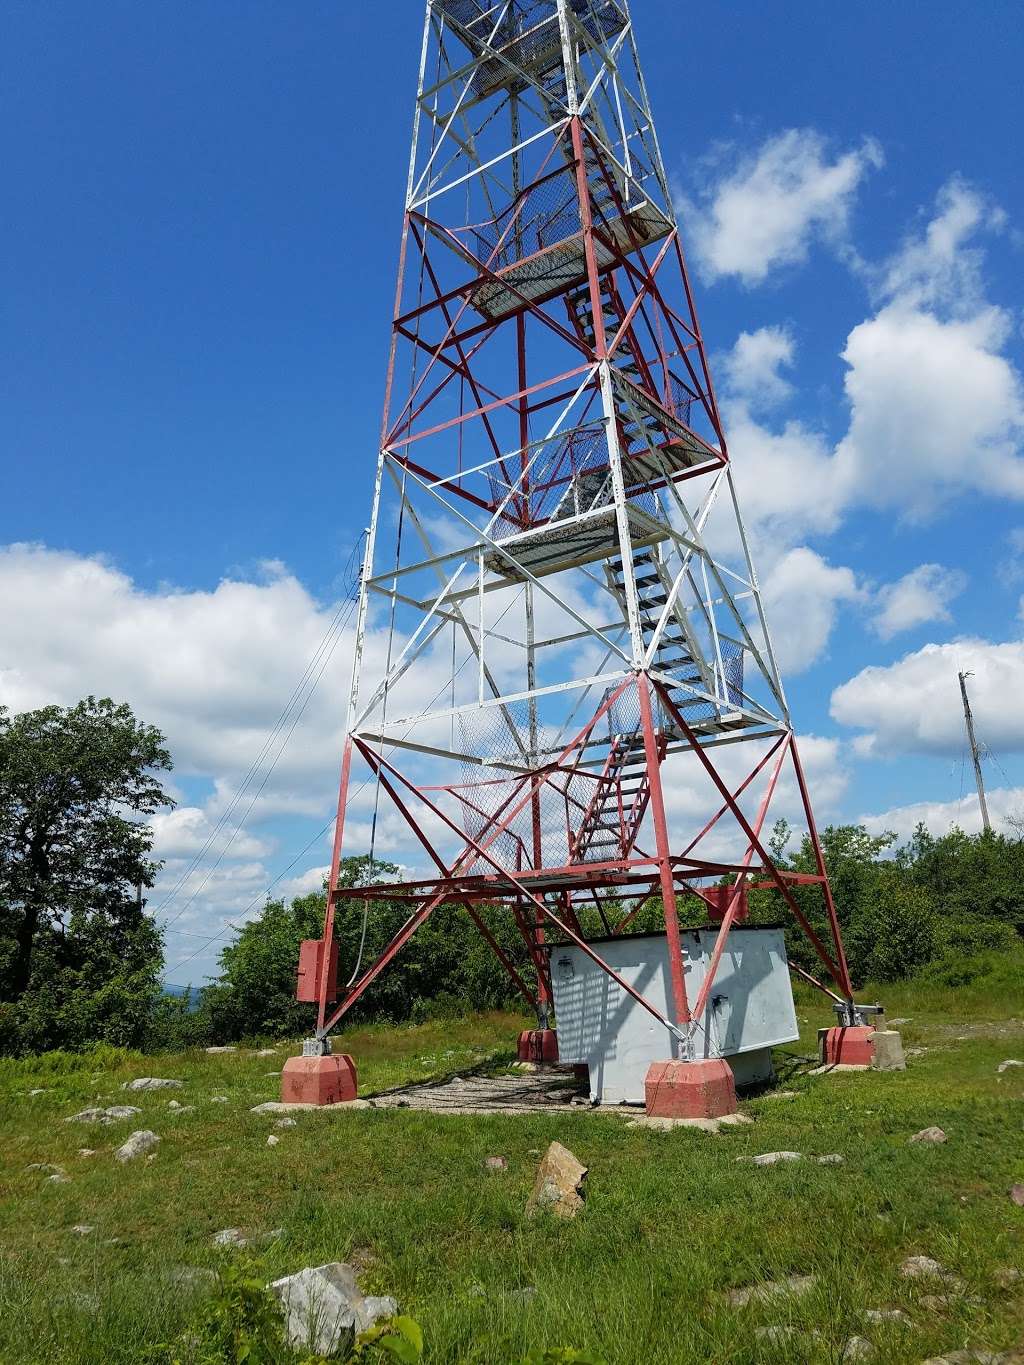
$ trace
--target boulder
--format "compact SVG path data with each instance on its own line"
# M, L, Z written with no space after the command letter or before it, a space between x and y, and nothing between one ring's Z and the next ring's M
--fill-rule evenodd
M248 1245L249 1240L239 1228L227 1228L217 1232L212 1238L213 1244L219 1246L244 1247Z
M134 1091L152 1090L168 1088L182 1088L183 1081L176 1079L152 1077L140 1077L128 1082L123 1083L121 1088L125 1090Z
M727 1297L731 1307L744 1307L751 1303L762 1303L786 1296L799 1296L808 1292L815 1285L815 1277L811 1275L792 1275L783 1280L766 1282L729 1291Z
M113 1106L109 1108L88 1108L68 1117L64 1122L75 1122L108 1124L118 1119L129 1117L141 1112L140 1108L124 1105L126 1106Z
M279 1302L284 1321L286 1339L293 1349L331 1356L357 1334L368 1329L380 1318L395 1316L398 1304L390 1297L363 1297L354 1270L348 1264L335 1262L305 1269L272 1282L269 1288Z
M932 1258L921 1255L916 1255L908 1258L901 1264L900 1271L901 1275L907 1278L944 1278L947 1274L946 1269L937 1261Z
M864 1315L869 1322L878 1324L891 1323L898 1323L904 1325L912 1325L912 1320L904 1310L899 1308L889 1308L885 1309L866 1309Z
M562 1218L573 1218L583 1206L583 1187L587 1170L568 1149L556 1141L551 1143L538 1167L534 1188L527 1204L526 1213L531 1217L540 1211L548 1211Z
M759 1166L769 1166L780 1163L796 1161L801 1159L801 1153L793 1151L779 1151L750 1156L741 1156L736 1158L736 1162L749 1162Z
M849 1362L863 1361L871 1358L874 1353L874 1348L871 1343L861 1336L853 1335L846 1343L841 1356L842 1365L849 1365Z
M133 1159L140 1155L150 1152L161 1140L155 1133L149 1130L135 1130L126 1141L115 1153L115 1159L123 1163Z

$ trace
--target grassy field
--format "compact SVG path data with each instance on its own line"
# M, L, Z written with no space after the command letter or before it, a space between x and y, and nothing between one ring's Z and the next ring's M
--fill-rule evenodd
M817 1027L831 1021L817 1000L799 999L802 1042L777 1054L781 1087L799 1092L789 1101L766 1096L743 1103L755 1124L711 1134L630 1129L619 1117L596 1115L442 1117L406 1110L300 1116L295 1127L279 1130L249 1107L277 1095L279 1061L244 1050L226 1056L89 1054L0 1063L0 1360L4 1362L137 1362L155 1342L180 1340L200 1314L203 1291L183 1288L180 1268L242 1263L261 1281L328 1260L356 1258L367 1292L393 1293L423 1327L428 1361L516 1362L537 1348L573 1346L612 1362L840 1361L851 1337L864 1338L879 1362L917 1362L965 1347L994 1352L1024 1346L1024 1281L1007 1272L1024 1269L1024 1211L1009 1200L1010 1185L1024 1180L1024 1067L996 1074L1001 1060L1024 1056L1024 1023L1010 1014L1021 1002L886 988L889 1015L909 1015L904 1045L928 1049L902 1074L805 1075ZM457 1023L352 1031L344 1044L358 1059L362 1091L509 1061L519 1018L493 1015ZM555 1138L589 1167L587 1208L571 1223L523 1217L540 1150ZM733 1307L727 1291L795 1275L816 1277L809 1291ZM154 1159L115 1163L111 1152L135 1128L150 1128L162 1137ZM81 1107L136 1103L144 1112L106 1127L63 1122ZM841 1166L802 1161L761 1169L736 1157L783 1149L843 1156ZM913 1254L934 1257L955 1277L944 1282L902 1277L900 1264ZM121 1083L140 1074L181 1078L183 1090L124 1094ZM253 1240L245 1251L214 1248L214 1232L238 1226ZM932 1124L947 1131L944 1145L908 1144L911 1134ZM26 1169L32 1162L63 1166L66 1183ZM493 1153L508 1157L508 1171L491 1175L482 1164ZM866 1311L893 1309L906 1317L874 1322ZM169 1097L195 1109L174 1117Z

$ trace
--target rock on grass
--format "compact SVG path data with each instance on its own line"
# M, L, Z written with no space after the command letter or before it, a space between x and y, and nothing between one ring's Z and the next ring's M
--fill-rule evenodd
M787 1295L798 1296L807 1293L815 1284L815 1277L811 1275L792 1275L782 1280L765 1282L728 1291L727 1298L730 1306L737 1308L745 1307L751 1303L764 1303Z
M398 1310L398 1303L390 1297L364 1297L359 1287L354 1270L346 1263L330 1263L316 1267L309 1267L271 1283L270 1290L278 1300L284 1320L286 1339L293 1348L322 1355L332 1355L352 1336L369 1328L379 1319L394 1316Z
M547 1211L566 1219L572 1218L583 1206L583 1186L587 1170L568 1149L557 1142L552 1142L547 1150L538 1167L534 1188L526 1207L527 1216L531 1217L540 1211Z
M182 1080L175 1079L152 1077L140 1077L128 1082L123 1083L121 1088L125 1090L134 1091L152 1090L168 1088L181 1088L183 1084Z
M917 1132L907 1140L911 1143L927 1143L938 1144L945 1143L947 1139L945 1132L940 1128L936 1126L931 1126Z
M150 1152L161 1140L158 1135L149 1130L135 1130L126 1141L115 1153L115 1159L123 1163L133 1159L140 1155Z

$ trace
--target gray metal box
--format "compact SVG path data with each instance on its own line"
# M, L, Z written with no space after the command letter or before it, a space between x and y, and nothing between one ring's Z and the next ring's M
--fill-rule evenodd
M591 1098L604 1103L644 1103L644 1079L650 1062L673 1057L672 1035L579 948L572 944L549 947L560 1063L585 1064L590 1068ZM728 1058L740 1085L771 1076L771 1047L799 1038L783 932L780 928L735 926L730 930L702 1023L695 1036L696 1056ZM668 947L665 934L612 937L593 941L594 949L616 972L666 1017L671 1015ZM681 932L686 991L692 1005L702 987L717 935L717 926Z

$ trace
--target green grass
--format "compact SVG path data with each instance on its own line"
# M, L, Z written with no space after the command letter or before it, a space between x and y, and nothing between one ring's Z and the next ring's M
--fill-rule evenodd
M265 1146L274 1119L249 1113L250 1105L278 1096L275 1060L247 1054L142 1056L111 1051L0 1063L0 1358L1 1362L137 1362L155 1342L181 1339L202 1311L201 1296L174 1283L174 1267L241 1263L261 1280L350 1255L366 1265L364 1289L393 1293L424 1328L427 1361L516 1362L536 1347L575 1346L615 1362L836 1361L853 1333L876 1344L876 1362L914 1362L965 1346L996 1351L1024 1343L1024 1280L1003 1288L998 1272L1024 1266L1024 1211L1009 1202L1008 1187L1024 1179L1024 1068L996 1076L999 1060L1024 1054L1024 1024L1009 1017L1013 1004L928 988L880 992L891 1015L910 1014L904 1044L929 1048L904 1074L804 1075L817 1027L830 1022L827 1010L801 996L802 1042L776 1054L783 1085L800 1093L788 1102L763 1097L743 1104L755 1124L711 1135L629 1129L620 1118L585 1113L538 1116L441 1117L408 1110L301 1115L276 1148ZM467 1021L351 1031L343 1041L358 1061L362 1091L508 1060L521 1019L497 1014ZM587 1208L571 1223L523 1217L540 1149L557 1137L589 1167ZM792 1274L814 1274L816 1287L806 1296L732 1309L727 1290ZM920 1304L937 1286L900 1277L899 1264L912 1253L935 1256L963 1281L941 1309ZM841 1167L802 1162L759 1170L736 1156L780 1149L844 1155ZM151 1128L162 1136L155 1160L118 1165L111 1152L133 1128ZM104 1128L62 1122L81 1107L122 1102L139 1104L141 1115ZM281 1228L280 1235L239 1253L214 1249L212 1234L232 1225L256 1238ZM122 1081L141 1074L181 1077L184 1090L124 1094ZM913 1325L865 1323L864 1309L903 1307ZM945 1146L907 1145L910 1134L933 1123L947 1130ZM24 1168L32 1161L62 1165L72 1180L57 1185ZM755 1329L775 1325L800 1329L788 1342L759 1340ZM496 1152L509 1158L508 1172L489 1175L481 1163ZM196 1111L174 1118L166 1106L174 1096ZM85 1238L70 1231L75 1223L95 1226Z

